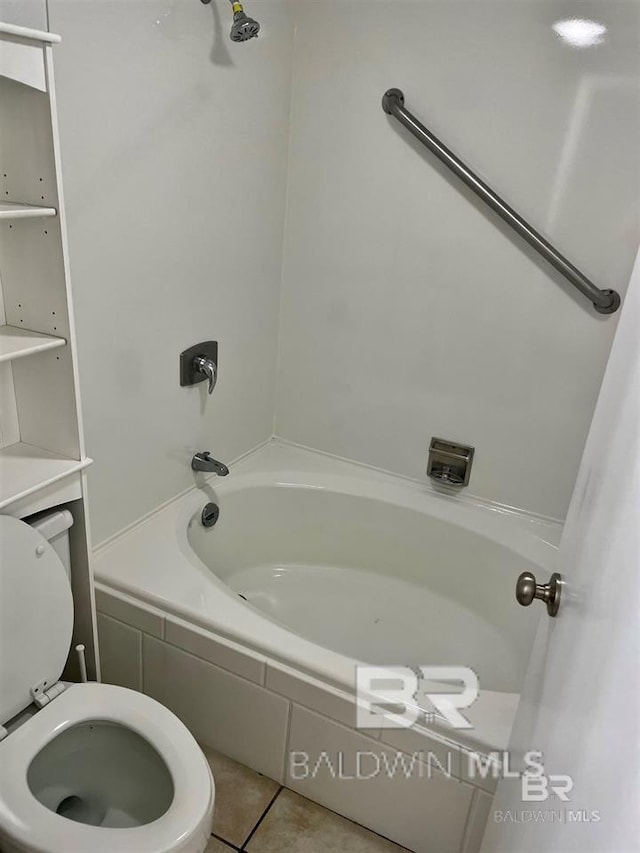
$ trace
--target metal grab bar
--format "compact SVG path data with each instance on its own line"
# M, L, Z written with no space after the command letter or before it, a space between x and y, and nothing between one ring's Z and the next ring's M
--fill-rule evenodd
M544 237L533 228L514 210L445 146L404 107L404 96L401 90L393 88L386 91L381 102L384 112L393 116L405 127L472 190L511 227L587 298L592 302L597 312L604 314L611 314L618 310L621 303L620 295L614 290L601 290L552 246Z

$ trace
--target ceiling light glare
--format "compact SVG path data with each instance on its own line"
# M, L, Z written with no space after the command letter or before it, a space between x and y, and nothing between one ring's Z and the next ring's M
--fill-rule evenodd
M587 19L576 19L563 20L556 22L552 27L555 33L565 42L576 48L584 48L600 44L604 41L604 36L607 30L603 24Z

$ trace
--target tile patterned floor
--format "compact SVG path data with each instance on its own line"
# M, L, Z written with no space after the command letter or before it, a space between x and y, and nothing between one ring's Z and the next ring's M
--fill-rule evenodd
M210 749L204 748L215 778L216 794L213 835L204 853L231 853L236 850L251 853L350 853L406 853L405 849L346 819L284 788L277 783Z

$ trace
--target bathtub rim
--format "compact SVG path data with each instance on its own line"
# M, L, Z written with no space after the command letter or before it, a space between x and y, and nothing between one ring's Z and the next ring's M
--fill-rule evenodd
M526 517L521 520L469 501L459 502L453 498L425 491L419 485L350 463L348 475L335 470L335 459L329 467L318 463L317 454L307 451L304 468L282 467L282 454L292 449L279 444L277 454L269 453L268 445L242 461L233 480L195 487L162 507L96 550L94 557L96 582L102 590L130 597L144 607L160 610L168 618L192 624L199 630L242 647L249 653L299 672L301 676L318 680L355 698L354 687L354 667L359 661L323 647L274 622L256 609L238 599L234 592L204 564L188 540L187 524L212 494L238 491L251 485L335 489L359 497L375 496L382 483L398 500L383 499L415 510L417 503L436 508L435 517L456 525L455 514L472 521L472 531L513 550L532 562L544 566L557 549L549 541L554 532L547 523ZM154 548L160 556L181 559L183 572L188 565L188 580L196 584L203 581L225 600L225 620L215 622L210 613L167 595L171 585L164 589L144 582L144 574L139 565L129 565L131 571L113 570L120 556L126 565L127 546L153 532L154 526L161 535L160 541L151 537L151 561ZM470 716L476 728L470 736L437 721L423 726L426 732L471 745L484 751L506 747L512 719L502 736L488 738L485 732L496 707L504 714L508 705L510 718L516 713L513 698L519 694L482 690ZM534 549L536 556L504 541L505 532L508 540L523 538ZM493 537L476 528L481 522L502 535ZM293 656L281 651L294 638L297 653ZM303 482L314 475L324 486ZM267 637L260 629L266 624L270 628ZM293 461L301 454L296 447ZM539 535L543 528L548 537Z
M347 470L356 475L378 483L385 482L420 492L456 506L468 506L509 520L520 529L557 548L560 542L565 520L483 498L464 491L453 490L422 479L418 480L367 464L361 463L274 436L251 448L228 463L234 479L252 469L256 473L282 468L282 459L303 467L295 469L309 472ZM162 511L198 493L206 500L205 488L211 484L219 484L220 480L213 474L194 474L194 484L165 500L132 522L95 545L93 549L94 556L99 556L124 537L133 532Z

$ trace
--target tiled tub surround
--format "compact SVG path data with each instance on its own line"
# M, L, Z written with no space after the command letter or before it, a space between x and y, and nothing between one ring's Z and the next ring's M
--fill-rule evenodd
M472 853L478 849L491 804L493 785L489 778L475 785L461 777L461 760L453 761L450 779L438 770L430 752L446 767L446 752L461 755L460 747L420 731L379 730L363 732L354 729L354 703L350 696L210 633L100 586L98 590L98 625L102 654L103 680L142 691L162 702L182 719L198 740L314 801L418 853ZM391 766L399 757L410 767L415 752L422 752L427 760L414 762L413 775L354 780L338 777L352 775L356 754L374 755ZM290 751L308 751L314 764L322 751L328 755L336 773L332 776L325 761L316 779L293 778L304 774L290 766ZM426 778L429 759L432 767L431 778Z
M491 803L492 780L468 776L468 749L485 752L506 748L520 687L512 673L510 688L480 655L473 662L480 673L481 695L467 713L475 728L459 731L432 724L412 730L377 729L364 731L355 728L354 675L357 659L386 664L468 663L469 637L457 637L444 617L436 627L446 637L451 658L433 660L431 638L426 634L419 649L394 648L392 660L367 656L365 626L358 625L355 638L341 636L338 614L323 614L327 643L320 645L312 609L320 611L318 596L310 592L309 631L315 642L289 630L244 601L222 580L227 562L229 585L243 573L242 554L250 564L253 547L280 549L282 567L293 563L304 570L292 544L304 525L305 513L312 515L325 543L342 544L342 556L334 554L333 566L353 566L356 556L328 507L334 499L349 516L345 523L356 530L362 561L372 560L371 587L375 594L377 558L386 546L366 524L380 524L376 513L382 505L393 517L393 531L406 550L396 548L393 571L398 581L409 569L416 544L409 521L412 513L421 512L424 528L437 535L434 519L446 525L446 542L424 542L424 578L409 580L418 599L443 564L453 574L457 568L446 563L447 547L455 554L455 541L470 535L472 566L458 566L459 578L451 588L434 586L432 595L445 598L473 582L473 567L480 569L467 611L470 628L483 631L482 614L471 609L485 607L484 590L488 584L505 612L517 615L497 625L509 654L517 647L518 629L534 631L537 617L518 609L513 598L513 579L522 568L535 567L546 575L552 567L557 526L427 492L424 486L293 447L273 443L241 462L223 484L209 482L163 508L101 549L97 556L99 628L105 680L142 690L167 705L185 722L200 741L325 806L418 853L477 850ZM205 533L197 521L188 526L207 500L215 500L222 509L218 525ZM503 549L507 556L494 577L478 549L484 540ZM313 551L322 545L310 530L306 569L331 556ZM412 772L387 772L399 755ZM309 753L309 763L292 764L291 753ZM362 761L360 779L352 779L358 754ZM217 536L221 550L203 547ZM195 554L194 548L213 565L216 574ZM367 576L362 574L362 595L367 596ZM235 537L226 543L224 522ZM490 556L500 563L500 549L495 547ZM238 527L242 508L251 512ZM371 762L379 763L382 771L374 775ZM265 562L275 561L275 553L265 553ZM528 652L525 647L516 654L516 662ZM505 651L504 670L512 665ZM334 649L349 647L350 656ZM315 775L306 771L320 762ZM483 619L500 619L490 612ZM210 539L198 541L201 531Z

